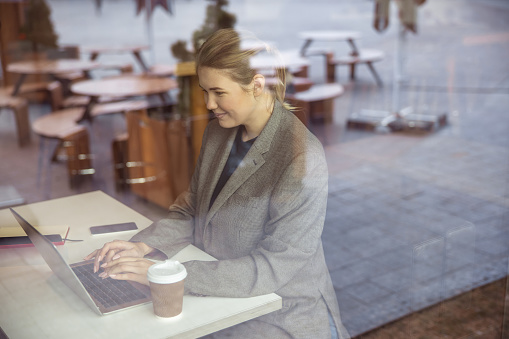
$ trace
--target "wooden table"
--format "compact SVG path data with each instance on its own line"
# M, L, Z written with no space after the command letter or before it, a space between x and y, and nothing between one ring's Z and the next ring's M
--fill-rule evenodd
M85 52L90 53L90 60L96 60L100 54L113 54L132 53L144 72L148 72L149 69L142 56L141 53L144 50L148 50L150 46L146 45L127 45L123 46L98 46L84 47L82 50Z
M9 338L196 338L277 310L281 308L281 298L274 293L250 298L231 298L184 296L183 311L177 318L163 319L157 318L153 312L151 303L105 316L99 316L53 274L34 247L22 248L0 249L0 300L3 310L0 320L0 326ZM147 227L153 222L142 215L100 191L88 193L16 207L15 210L36 226L58 226L65 225L71 227L67 238L86 240L81 242L69 242L57 247L67 261L71 263L82 261L83 257L106 242L115 239L128 240L137 231L131 231L109 235L90 236L89 226L134 221L140 230ZM183 262L191 260L199 260L210 261L215 259L204 252L190 245L176 255L174 259ZM0 213L0 227L20 227L8 209L2 209Z
M45 74L53 76L57 74L81 71L88 75L88 71L100 67L99 62L90 61L86 61L75 59L60 59L56 60L40 60L16 62L12 63L7 66L7 71L20 74L20 75L13 89L12 96L16 96L27 75L34 74Z
M71 91L77 94L87 96L91 98L85 109L83 119L92 119L91 113L93 106L97 103L99 96L120 97L151 96L156 95L160 97L163 104L170 104L170 98L167 92L172 89L178 88L178 84L175 80L170 78L152 77L136 75L126 75L110 78L92 80L88 80L76 83L71 86Z

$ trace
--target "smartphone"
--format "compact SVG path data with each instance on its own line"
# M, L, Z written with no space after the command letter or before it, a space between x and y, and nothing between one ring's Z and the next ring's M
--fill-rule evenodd
M128 222L126 223L122 223L106 225L94 226L90 227L91 234L95 235L100 234L112 233L117 232L129 231L133 230L137 230L138 228L134 222Z

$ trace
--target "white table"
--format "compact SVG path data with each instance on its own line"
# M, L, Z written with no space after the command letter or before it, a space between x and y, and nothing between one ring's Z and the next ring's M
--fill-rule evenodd
M135 75L123 75L116 77L82 81L76 83L71 86L71 91L76 94L90 97L89 103L86 106L81 120L91 120L94 114L93 109L98 102L101 96L124 98L139 96L152 96L157 95L160 97L162 105L170 104L171 99L167 91L178 88L178 84L174 79L149 76Z
M352 49L351 55L358 55L359 51L354 41L361 38L361 34L356 31L320 31L305 31L299 33L299 38L305 40L304 44L301 48L300 53L303 56L307 55L307 50L313 41L324 41L328 42L341 41L347 41Z
M77 296L53 274L35 248L0 249L0 326L10 338L195 338L257 317L280 309L282 304L279 295L273 294L250 298L228 298L184 296L183 313L175 318L161 319L154 316L151 303L105 316L100 316L95 313ZM57 247L69 263L81 261L84 256L107 241L115 239L129 239L136 231L125 232L112 235L90 236L88 226L134 221L141 230L150 225L151 221L133 210L100 191L83 194L16 207L15 210L36 226L66 225L70 227L68 239L84 239L84 242L68 243ZM182 262L190 260L216 260L204 252L190 245L173 257ZM0 227L19 227L16 221L7 208L0 211Z

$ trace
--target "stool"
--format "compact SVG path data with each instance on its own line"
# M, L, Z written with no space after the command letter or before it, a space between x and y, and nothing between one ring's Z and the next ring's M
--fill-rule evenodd
M305 125L307 125L307 115L313 121L323 121L326 123L332 123L333 119L333 113L334 109L333 100L344 93L344 88L340 84L334 83L326 84L313 85L308 91L298 92L292 95L287 95L287 98L291 104L304 111L306 120ZM303 119L298 116L301 120Z
M44 145L47 140L57 140L58 142L52 157L51 161L55 161L58 150L64 149L65 159L67 163L70 186L74 187L79 176L92 174L96 172L92 167L91 160L88 131L85 126L76 124L83 114L83 108L73 108L54 112L50 114L43 116L32 123L32 129L40 138L40 144L38 173L37 182L40 183L40 177L43 167L42 163L44 155Z
M22 98L9 96L0 94L0 109L5 108L10 109L14 114L16 122L16 126L19 146L22 147L29 143L30 139L29 119L28 112L28 107L27 100Z
M327 76L328 82L335 82L335 66L341 65L345 65L350 66L350 79L355 79L355 68L357 64L366 64L374 77L376 81L379 86L383 86L383 82L377 73L372 63L383 60L384 54L382 51L370 49L361 49L358 55L353 55L353 54L337 58L334 58L332 53L327 54L326 58L327 60Z

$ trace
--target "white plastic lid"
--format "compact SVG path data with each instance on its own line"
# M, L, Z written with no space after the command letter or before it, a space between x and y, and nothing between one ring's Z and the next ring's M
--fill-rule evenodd
M166 260L166 261L152 265L149 268L147 276L149 281L155 283L162 284L166 284L175 283L180 281L186 278L187 274L186 267L179 262L171 260Z

